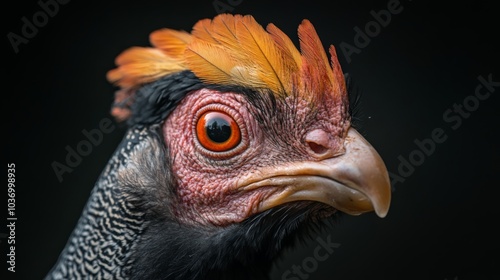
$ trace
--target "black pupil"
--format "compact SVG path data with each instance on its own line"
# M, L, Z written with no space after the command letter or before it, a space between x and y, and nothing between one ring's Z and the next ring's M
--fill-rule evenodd
M227 121L222 118L218 118L217 117L210 119L206 124L206 131L209 138L213 141L217 143L222 143L226 141L230 138L231 134L231 129L230 125Z

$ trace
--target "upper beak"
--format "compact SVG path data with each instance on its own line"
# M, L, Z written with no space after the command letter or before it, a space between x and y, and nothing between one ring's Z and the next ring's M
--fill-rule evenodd
M322 202L348 214L354 215L374 211L380 217L385 217L389 209L391 197L391 188L388 173L384 162L375 150L355 129L350 128L345 141L345 153L339 156L333 157L316 162L303 162L293 163L285 166L269 168L257 171L241 179L238 183L238 189L250 190L262 187L272 187L273 191L261 201L258 207L258 213L287 202L308 200Z

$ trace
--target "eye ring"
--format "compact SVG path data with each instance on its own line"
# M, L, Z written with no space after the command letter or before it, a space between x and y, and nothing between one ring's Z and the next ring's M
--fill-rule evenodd
M200 153L201 156L205 157L209 160L228 160L235 156L244 152L249 147L249 137L247 127L247 122L240 113L240 111L232 106L218 100L216 102L208 103L208 102L198 108L192 120L192 137L196 151ZM208 148L202 144L198 136L197 127L203 115L209 112L217 112L227 116L235 122L240 132L240 140L238 141L234 140L235 144L233 148L225 150L215 151ZM231 145L227 145L229 148Z
M238 123L230 115L225 112L216 110L208 110L199 117L196 123L196 134L198 141L204 148L213 152L225 152L235 148L241 141L241 132Z

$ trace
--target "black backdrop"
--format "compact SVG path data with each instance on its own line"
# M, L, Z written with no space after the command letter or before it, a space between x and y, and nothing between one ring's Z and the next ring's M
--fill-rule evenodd
M3 4L4 27L4 87L2 96L7 128L3 135L5 163L15 163L16 181L15 229L16 251L15 274L7 271L8 264L2 261L2 270L18 279L41 279L55 262L77 220L95 181L123 135L124 130L114 125L70 173L65 173L59 181L51 166L54 161L64 163L68 146L74 148L86 137L82 131L98 129L101 120L108 118L114 90L105 79L105 73L114 66L115 56L130 45L148 46L148 33L162 27L189 30L198 19L214 16L221 11L253 15L263 25L272 22L296 40L296 27L305 17L314 24L325 46L335 44L344 71L349 73L362 94L360 122L362 132L383 157L393 179L393 199L389 215L382 220L372 213L356 217L346 216L317 237L339 244L326 260L314 260L314 249L320 244L316 236L284 254L273 270L272 279L477 279L499 274L494 268L498 262L498 199L500 165L498 159L499 85L481 86L481 78L500 82L498 67L498 24L493 24L496 15L492 6L469 3L439 7L428 1L337 1L328 5L319 1L252 1L248 0L166 1L144 0L101 4L94 1L62 1L45 19L42 7L36 0ZM2 260L6 255L9 231L4 226L0 230ZM285 278L286 270L292 271L293 265L301 266L304 275ZM375 23L375 14L382 15L387 8L394 13L381 24ZM2 213L7 213L7 185L2 192ZM23 16L32 23L34 14L39 28L27 29ZM369 35L358 35L367 27ZM426 143L423 148L416 143Z

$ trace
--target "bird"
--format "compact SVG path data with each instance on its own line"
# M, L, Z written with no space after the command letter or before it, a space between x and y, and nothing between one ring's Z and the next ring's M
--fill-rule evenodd
M115 67L108 71L105 78L115 90L110 114L125 127L123 138L99 176L77 223L64 248L46 276L45 280L62 279L268 279L272 263L280 257L285 248L292 248L299 238L324 227L341 215L359 215L373 211L380 219L386 216L390 208L391 193L388 172L383 160L374 147L354 128L352 111L353 103L347 74L343 73L334 46L330 45L327 52L312 23L304 18L297 27L298 45L272 22L263 27L252 15L224 13L197 21L190 31L166 28L155 30L149 34L150 46L133 46L124 49L115 59Z

